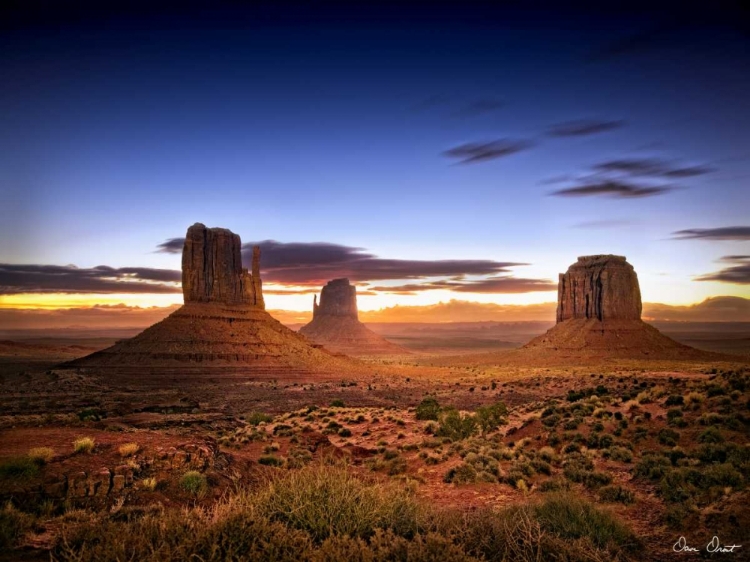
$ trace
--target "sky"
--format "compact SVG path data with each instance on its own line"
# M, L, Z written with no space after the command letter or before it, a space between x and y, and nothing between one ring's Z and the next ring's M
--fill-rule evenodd
M166 306L182 302L179 281L181 237L194 222L228 228L263 248L262 271L268 308L309 311L313 294L330 278L347 276L358 284L360 310L434 304L455 299L503 306L554 302L558 275L582 254L624 254L637 270L645 302L687 306L715 296L750 296L750 27L747 9L739 3L718 3L710 9L634 7L621 12L493 8L478 4L300 3L181 3L65 4L33 0L3 4L0 23L0 309L89 307L93 305Z

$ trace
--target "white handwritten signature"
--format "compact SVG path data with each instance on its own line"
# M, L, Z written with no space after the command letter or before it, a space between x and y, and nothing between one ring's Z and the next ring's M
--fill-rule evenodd
M742 545L721 545L719 538L715 535L706 546L706 551L712 553L732 553L737 549L742 548ZM699 549L687 545L685 537L681 536L673 546L673 552L699 552Z

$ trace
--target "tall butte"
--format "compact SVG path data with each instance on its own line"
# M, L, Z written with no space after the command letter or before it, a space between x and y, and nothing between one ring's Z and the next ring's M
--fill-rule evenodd
M310 371L344 366L345 359L335 357L272 318L265 310L260 273L260 248L254 247L251 272L242 267L240 237L227 229L206 227L197 222L188 229L182 255L182 284L184 305L163 320L130 339L66 365L80 367L106 367L171 368L208 367L232 365L271 373L280 372Z
M313 303L313 320L301 328L300 332L313 341L334 352L357 356L404 354L410 353L403 348L388 341L365 326L358 318L356 287L350 284L348 279L342 278L329 281L322 289L319 304L315 295Z
M642 303L638 278L634 269L623 256L609 255L582 256L559 277L557 315L557 324L545 334L534 339L522 348L521 352L561 357L646 358L682 359L708 355L703 352L681 344L660 333L657 329L641 320Z

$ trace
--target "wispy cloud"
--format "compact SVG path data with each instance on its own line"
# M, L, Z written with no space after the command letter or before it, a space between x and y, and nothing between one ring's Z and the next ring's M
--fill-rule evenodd
M670 178L687 178L707 174L715 171L715 169L704 165L683 165L664 160L650 158L652 159L618 159L606 161L595 165L593 170L604 172L613 172L622 173L634 176L654 176Z
M696 228L680 230L672 233L674 239L682 240L691 239L714 240L750 240L750 226L728 226L730 227L710 228Z
M184 236L179 238L171 238L159 244L157 247L156 253L166 253L177 254L182 252L184 244Z
M577 186L560 189L551 193L551 195L563 197L579 197L602 196L623 199L630 199L650 197L666 193L674 189L674 187L665 185L659 186L652 186L642 185L616 180L590 181L585 180Z
M531 148L536 145L533 141L520 139L501 139L492 141L468 143L461 144L442 153L449 158L457 159L462 164L474 164L505 157Z
M506 104L502 100L490 98L485 98L472 101L466 104L461 108L456 111L453 115L456 117L465 118L475 117L485 115L496 112L504 108Z
M750 284L750 256L740 255L733 255L720 258L720 262L735 264L718 271L700 276L695 279L698 281L715 281L734 284Z
M547 130L547 135L553 137L570 137L587 136L606 132L621 128L625 125L625 120L606 120L582 119L580 120L569 121L553 125Z
M181 293L181 287L170 283L181 283L181 271L138 267L113 268L104 265L91 268L79 268L72 265L0 264L0 294L37 293L52 293L56 292L77 293L131 293L148 294Z

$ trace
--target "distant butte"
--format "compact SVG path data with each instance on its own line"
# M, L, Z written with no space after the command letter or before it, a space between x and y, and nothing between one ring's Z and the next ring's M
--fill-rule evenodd
M91 367L181 370L233 365L246 370L272 374L276 372L288 373L327 370L338 367L352 368L354 362L346 358L336 357L275 320L265 310L260 273L260 248L254 247L251 273L242 267L240 237L227 229L206 227L197 222L188 229L182 256L182 272L184 305L163 320L130 339L122 341L111 347L66 364L75 367Z
M551 330L531 341L520 350L528 355L541 355L574 357L687 359L712 355L678 343L662 334L657 329L641 320L642 303L638 278L634 269L623 256L609 255L582 256L559 277L557 315L557 323Z
M301 328L300 332L311 340L332 351L354 356L362 356L408 354L407 350L388 341L365 326L358 318L356 287L350 284L348 279L343 278L330 281L322 288L319 305L315 295L313 303L313 320Z

